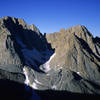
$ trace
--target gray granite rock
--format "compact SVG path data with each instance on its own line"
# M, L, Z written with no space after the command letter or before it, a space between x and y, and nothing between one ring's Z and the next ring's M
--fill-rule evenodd
M0 19L0 79L5 79L18 82L20 83L24 83L34 89L39 90L50 90L63 91L67 91L77 93L79 93L100 94L100 38L98 37L94 38L91 33L87 30L85 26L83 26L79 25L68 29L61 29L60 32L56 32L52 34L45 34L43 35L35 25L28 25L24 20L12 17L5 17Z

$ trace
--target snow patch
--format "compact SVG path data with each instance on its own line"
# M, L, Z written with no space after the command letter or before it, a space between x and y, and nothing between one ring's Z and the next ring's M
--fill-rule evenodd
M36 61L40 63L43 64L43 66L42 69L43 71L47 72L51 70L50 66L50 62L55 55L55 52L53 55L53 51L48 49L44 50L46 51L40 52L35 48L31 49L31 50L27 48L27 47L20 38L19 36L16 36L17 43L21 46L22 50L21 48L21 51L25 59L25 64L29 66L32 66L36 68L37 67L40 67L38 66L37 66ZM44 64L43 63L46 63Z
M56 54L55 52L45 64L43 64L43 68L45 72L47 72L51 70L50 65L50 61L53 59Z
M35 79L35 83L34 81L31 85L30 83L27 70L25 66L23 69L23 72L26 78L25 83L25 84L30 86L35 89L39 89L38 88L36 83L41 84L43 83L41 83Z
M33 80L38 84L42 85L43 84L36 79Z
M23 72L26 78L25 83L27 85L29 85L30 82L28 77L28 73L26 67L24 67L23 70ZM32 90L32 97L29 99L32 100L35 98L37 100L41 100L39 96L35 93L36 92ZM38 89L36 83L33 83L31 86L32 88L37 89ZM25 86L26 90L29 91L30 91L30 88L27 86ZM35 80L36 81L37 83L37 80ZM40 82L38 82L38 83L39 83Z
M37 85L34 81L31 86L32 88L37 89L38 89Z
M50 74L48 73L45 75L50 76Z
M25 82L26 86L27 84L28 86L30 81L29 80L27 71L25 67L23 68L23 72L26 78Z
M76 73L80 75L80 72L78 72Z
M53 84L52 89L56 89L57 88L55 84L54 86Z

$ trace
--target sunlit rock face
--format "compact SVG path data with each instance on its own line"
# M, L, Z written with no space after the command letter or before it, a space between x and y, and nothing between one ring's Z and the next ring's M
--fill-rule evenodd
M77 73L77 72L83 77L90 80L95 80L99 81L100 79L100 61L100 44L99 42L95 42L95 38L92 35L86 28L87 27L79 25L74 27L73 27L66 30L62 29L64 30L61 29L60 32L49 34L46 36L49 43L51 43L52 47L56 49L55 50L56 55L53 59L50 64L53 68L59 69L60 67L64 67L69 69ZM98 39L100 40L99 37Z
M36 90L57 90L61 91L63 90L76 93L88 93L93 94L95 93L100 94L100 90L96 86L100 87L100 38L98 37L94 38L90 32L89 32L85 26L77 25L79 26L72 27L68 29L61 29L60 32L56 32L51 34L44 34L44 36L34 24L30 25L27 24L24 20L12 17L4 17L0 19L0 79L6 79L14 81L25 84ZM28 90L27 86L26 89Z

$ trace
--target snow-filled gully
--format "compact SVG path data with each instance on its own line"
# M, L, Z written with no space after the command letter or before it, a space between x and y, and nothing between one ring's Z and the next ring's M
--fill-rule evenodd
M34 79L34 81L31 85L30 82L28 72L26 67L24 67L23 70L23 72L26 78L25 83L25 84L30 86L34 89L38 89L37 84L40 85L44 85L36 79ZM54 57L56 54L57 53L54 53L47 62L43 65L45 69L44 71L46 72L50 71L50 62Z

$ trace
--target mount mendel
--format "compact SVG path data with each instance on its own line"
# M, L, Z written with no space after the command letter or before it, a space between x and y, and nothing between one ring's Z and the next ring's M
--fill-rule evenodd
M94 38L90 32L89 32L85 26L80 25L66 29L61 29L60 32L56 32L51 34L42 34L39 30L34 24L32 25L28 25L24 20L15 18L13 17L4 17L0 19L0 80L7 80L16 82L21 84L25 84L30 87L34 90L40 90L42 91L47 90L62 91L66 91L74 93L91 94L100 94L100 38L96 37Z

